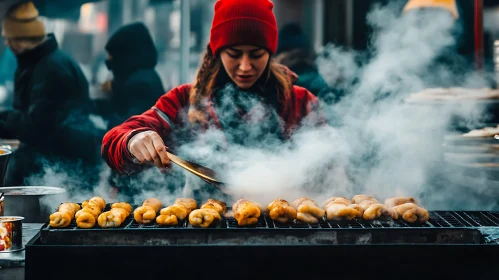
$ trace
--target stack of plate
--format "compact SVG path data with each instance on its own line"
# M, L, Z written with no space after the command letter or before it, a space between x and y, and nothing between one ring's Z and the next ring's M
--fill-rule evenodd
M495 89L485 88L466 88L454 87L452 88L429 88L422 91L413 93L409 95L406 101L410 103L436 103L457 102L473 101L476 102L499 102L499 90Z
M444 139L444 160L448 163L456 167L460 167L462 171L470 176L486 180L499 180L499 136L494 137L499 134L499 126L489 126L479 129L473 130L467 133L461 134L446 135Z
M417 92L409 94L405 101L406 104L418 106L423 106L433 108L440 110L444 107L452 108L453 112L451 127L459 129L469 123L470 118L475 121L488 122L495 122L499 123L499 89L483 88L471 88L454 87L450 88L430 88ZM470 110L474 111L479 110L483 110L482 119L476 120L476 115L467 116Z

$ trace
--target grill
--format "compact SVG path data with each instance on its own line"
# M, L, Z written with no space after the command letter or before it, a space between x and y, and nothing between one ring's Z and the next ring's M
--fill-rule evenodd
M74 223L63 229L54 229L45 224L40 231L26 246L26 279L39 279L40 275L53 279L62 279L84 267L105 267L102 276L112 279L138 277L149 279L161 276L172 278L227 278L297 277L297 273L307 273L307 277L353 276L359 269L370 270L369 274L379 272L383 279L400 278L399 273L408 277L432 277L482 279L499 273L499 213L486 211L431 211L428 223L410 224L400 220L381 220L371 221L359 220L334 222L323 220L316 224L295 223L289 224L276 223L265 215L261 216L256 226L240 228L234 218L225 217L218 223L209 228L194 228L186 221L176 226L168 227L155 224L145 225L138 224L130 217L118 228L101 229L97 226L91 229L78 229ZM47 271L56 262L59 270ZM447 266L442 264L451 261Z
M272 220L266 214L262 215L256 225L240 227L235 219L231 217L223 217L221 221L208 228L199 228L193 227L185 220L177 226L162 226L155 223L146 225L138 224L130 215L120 227L103 229L97 226L91 229L78 229L74 221L66 228L51 228L48 223L43 226L40 233L41 244L58 245L163 245L181 245L185 244L210 245L276 245L331 244L429 244L475 244L494 243L499 240L494 234L483 233L483 227L499 228L499 213L482 211L432 211L428 223L410 224L401 219L395 220L390 219L370 221L363 220L343 221L332 222L323 219L316 224L310 224L299 222L288 224L282 224Z

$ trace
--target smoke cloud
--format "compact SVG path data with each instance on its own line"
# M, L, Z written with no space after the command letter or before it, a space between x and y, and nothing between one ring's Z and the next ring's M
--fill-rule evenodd
M173 165L173 171L166 175L153 168L142 173L129 183L129 187L140 192L136 197L118 197L140 205L147 197L158 197L166 204L172 204L177 197L196 196L201 200L212 198L224 199L229 205L239 198L251 199L265 205L277 197L291 201L302 196L308 196L320 203L331 196L345 196L350 198L360 193L374 196L381 201L390 196L413 196L429 210L468 209L490 210L497 206L495 202L483 199L491 194L488 181L466 179L459 168L444 161L444 136L484 126L487 116L482 105L472 102L444 103L438 106L406 102L410 94L431 87L465 87L475 88L488 87L485 73L476 74L467 60L457 55L455 46L460 32L459 24L445 11L436 9L402 14L400 4L375 5L366 18L374 31L368 53L359 53L332 45L326 45L317 60L320 72L330 88L320 95L320 105L328 126L305 125L294 133L289 141L285 141L279 129L281 120L273 114L272 105L266 107L258 95L239 91L231 87L224 88L217 95L217 113L224 131L212 129L194 137L185 132L190 139L174 150L180 156L218 171L232 195L223 196L201 180ZM47 168L39 182L57 186L61 177L67 182L67 178ZM107 195L109 171L102 167L100 182L92 194ZM90 198L92 193L82 193L74 189L72 199L79 201ZM304 123L314 123L312 118Z
M277 197L292 200L302 196L308 196L321 202L331 196L353 196L360 193L372 195L381 200L391 196L413 196L429 209L492 209L496 202L485 202L487 187L479 180L472 180L475 196L462 186L463 179L456 176L457 168L443 161L444 151L443 145L445 135L485 125L486 115L483 107L474 102L460 102L437 106L406 102L409 94L433 87L455 87L474 88L487 87L486 75L473 73L471 64L457 54L456 46L461 27L448 12L437 9L401 14L401 6L393 3L383 6L375 6L366 19L375 31L368 54L345 50L333 45L326 46L317 60L321 73L331 89L321 97L322 107L330 126L326 128L305 127L294 134L290 142L276 141L273 134L262 131L266 124L259 120L253 126L232 131L224 127L224 135L244 134L246 138L240 143L232 144L222 153L208 143L221 143L227 140L218 130L203 135L203 143L185 145L182 154L222 171L235 199L244 197L266 204ZM243 94L232 89L224 89L225 103L232 105ZM256 112L255 116L265 116L265 112ZM257 142L255 135L261 135Z

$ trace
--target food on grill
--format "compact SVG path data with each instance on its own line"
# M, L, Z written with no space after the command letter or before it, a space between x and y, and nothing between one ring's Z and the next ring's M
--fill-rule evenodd
M368 201L378 202L375 198L371 196L365 195L359 194L361 195L355 195L352 199L352 204L360 204L365 201L367 200Z
M63 203L58 207L58 211L50 215L50 226L58 228L67 227L75 216L76 212L80 210L80 206L76 203L66 202L67 203Z
M129 212L123 208L113 208L109 211L113 211L117 214L119 214L122 220L122 222L132 213L130 212Z
M220 215L223 215L227 210L226 203L224 202L212 199L208 199L207 202L200 207L204 209L209 208L216 210Z
M373 220L383 216L385 217L389 217L393 219L398 219L398 215L397 214L394 210L383 204L382 204L376 203L378 204L373 204L368 207L364 212L362 217L366 220Z
M156 223L163 225L177 225L179 221L183 220L198 206L195 200L191 198L177 198L174 204L165 208L161 209L160 214L156 219Z
M103 198L97 197L92 197L90 200L86 200L82 202L82 207L86 207L89 203L92 203L98 206L102 209L104 209L106 204L105 200Z
M377 199L371 196L363 195L357 195L353 197L352 202L358 205L358 208L362 215L363 216L365 211L371 206L375 204L381 204Z
M351 220L362 216L361 212L357 204L351 204L350 200L344 197L332 197L328 199L323 203L323 208L326 212L326 218L329 220Z
M134 219L138 222L136 223L146 224L150 223L155 220L157 213L160 209L162 206L162 204L160 200L156 198L148 198L143 202L142 206L139 207L135 209L134 214Z
M100 197L92 197L88 202L84 201L82 209L78 211L75 215L77 227L82 228L92 228L95 224L97 220L99 215L101 214L105 207L106 203L104 199Z
M177 205L174 205L161 209L160 215L156 217L156 222L157 224L170 226L176 225L180 222L178 221L181 220L187 216L187 212L185 207L181 207Z
M111 208L111 210L101 213L98 218L98 223L100 227L104 228L119 227L131 213L132 212L128 212L125 208L115 207L116 208ZM125 207L127 206L125 205L121 205Z
M102 210L99 206L95 205L97 204L89 203L80 210L75 214L75 218L78 219L78 218L82 213L86 212L91 214L96 217L102 212Z
M302 197L293 201L291 204L297 211L297 219L306 223L317 223L319 218L323 218L325 214L324 210L318 207L317 203L313 200L307 197Z
M175 202L177 204L182 205L187 208L188 212L187 214L190 214L191 211L197 208L197 201L192 198L177 198ZM224 204L225 206L225 203Z
M406 203L412 203L417 204L414 198L410 197L390 197L392 198L387 198L384 203L387 206L391 208L396 207L394 206L400 205Z
M70 223L72 219L71 215L67 212L59 212L59 211L50 215L50 226L54 227L59 228L67 227Z
M206 203L205 203L198 209L192 211L189 215L189 221L192 226L207 228L212 224L221 221L221 214L225 213L226 209L226 203L218 200L208 199Z
M352 202L358 204L358 209L360 210L362 217L366 220L373 220L382 217L389 217L394 219L398 219L397 213L387 206L381 203L375 198L371 196L365 195L357 195L353 197Z
M212 223L217 223L221 218L220 214L215 210L210 208L205 208L207 209L197 209L192 211L189 216L189 222L190 222L192 226L205 228L209 227Z
M95 226L96 220L96 215L95 217L92 213L86 212L81 212L76 219L77 227L82 228L91 228Z
M255 225L256 224L261 213L259 205L255 202L243 199L240 199L233 204L232 209L234 212L234 217L238 223L239 226Z
M331 197L329 198L323 202L322 207L324 210L327 206L327 205L331 203L332 202L336 202L345 204L350 205L351 203L351 202L348 198L344 197Z
M400 205L393 207L393 210L406 221L410 223L418 222L423 223L429 220L429 214L427 210L413 203L405 203Z
M159 199L155 198L148 198L143 202L142 206L147 206L151 207L157 212L159 211L162 206L162 202Z
M134 218L138 224L139 223L144 224L151 223L151 221L155 220L157 212L151 207L149 206L139 206L141 207L137 207L134 211Z
M100 197L95 196L97 197L92 197L89 201L89 203L93 203L100 207L101 211L102 210L106 207L106 203L104 199Z
M282 199L276 199L270 203L267 208L268 209L270 218L281 223L288 223L293 221L297 218L297 213L296 209L291 206L286 200Z
M125 210L129 213L132 213L133 209L131 205L129 203L125 202L116 202L111 205L112 210L114 208L120 208Z

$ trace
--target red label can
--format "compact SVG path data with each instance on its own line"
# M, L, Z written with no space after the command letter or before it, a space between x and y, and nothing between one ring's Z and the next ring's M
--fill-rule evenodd
M24 249L22 242L22 220L24 220L24 217L14 216L4 216L0 218L0 252L7 252L18 251Z

